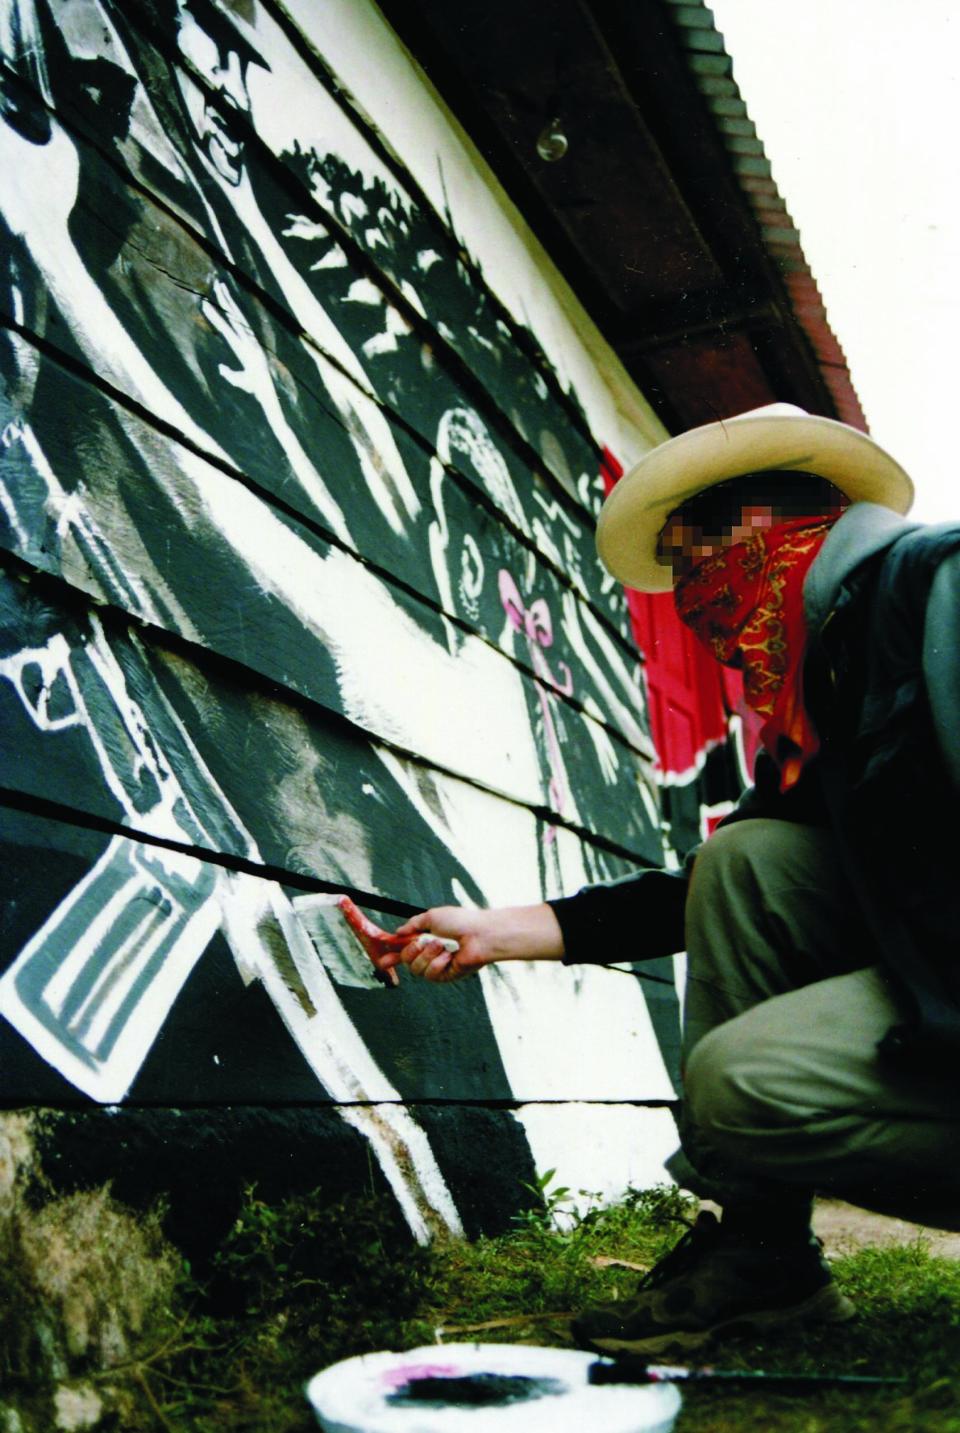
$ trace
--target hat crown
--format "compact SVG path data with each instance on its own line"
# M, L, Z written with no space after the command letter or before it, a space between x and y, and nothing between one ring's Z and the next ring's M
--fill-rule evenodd
M727 419L718 421L724 422L737 421L754 418L779 417L793 417L806 419L811 416L807 411L796 405L785 402L776 402L734 415Z

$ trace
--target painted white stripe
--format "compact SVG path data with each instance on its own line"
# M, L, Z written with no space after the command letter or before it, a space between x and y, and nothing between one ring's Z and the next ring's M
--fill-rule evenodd
M343 1118L367 1137L416 1239L423 1243L440 1231L462 1234L460 1218L425 1134L399 1102L401 1097L383 1074L343 1008L331 980L290 903L280 888L248 877L230 875L225 882L224 915L227 932L245 967L257 974L274 1003L278 1013L327 1093L340 1105ZM299 981L299 995L275 963L265 932L271 923L279 928Z

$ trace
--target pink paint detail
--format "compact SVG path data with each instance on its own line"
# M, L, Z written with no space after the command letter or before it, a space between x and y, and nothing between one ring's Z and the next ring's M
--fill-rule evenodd
M525 615L525 629L529 639L544 648L551 646L553 642L552 622L549 610L544 599L538 598L532 602Z
M413 1364L388 1370L381 1375L380 1382L384 1388L395 1389L401 1388L418 1379L429 1377L453 1377L461 1374L461 1370L457 1365L441 1364L428 1364Z
M505 569L501 569L498 574L498 589L502 605L511 624L518 631L525 631L525 610L515 581L510 573Z
M503 608L512 627L526 639L530 662L537 679L536 689L542 717L547 749L547 760L550 771L549 796L556 810L562 812L568 802L558 735L552 709L552 692L571 697L574 687L571 670L565 662L559 662L553 671L544 652L553 645L554 637L551 612L544 598L535 598L527 608L513 575L506 568L498 571L498 589ZM556 838L555 828L550 827L544 837L548 844Z
M566 696L573 695L573 679L569 666L561 661L557 666L558 676L552 672L544 656L544 651L553 645L554 637L551 614L545 599L537 598L526 608L514 577L505 568L498 572L498 588L502 605L512 626L526 637L533 667L539 679Z

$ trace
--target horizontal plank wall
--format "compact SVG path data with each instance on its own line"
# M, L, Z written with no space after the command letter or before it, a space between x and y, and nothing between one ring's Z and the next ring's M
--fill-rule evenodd
M291 1110L326 1110L365 1142L418 1238L464 1226L465 1131L482 1117L491 1155L517 1176L491 1183L489 1201L506 1210L536 1168L605 1193L659 1177L673 1137L678 1015L672 968L498 968L451 988L370 988L343 932L317 917L314 894L346 890L383 921L439 902L527 903L665 859L641 660L621 593L596 564L591 531L604 491L601 455L610 442L638 453L662 435L585 320L368 0L330 7L256 0L13 0L0 24L5 111L0 127L0 635L0 837L14 895L0 925L0 1098L79 1111L91 1101L136 1110L272 1109L289 1132ZM360 91L378 72L393 85L393 120L376 122Z

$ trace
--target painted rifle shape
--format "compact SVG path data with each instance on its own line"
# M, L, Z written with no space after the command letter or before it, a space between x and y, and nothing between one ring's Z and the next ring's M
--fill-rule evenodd
M108 1102L122 1099L193 965L220 924L216 869L159 847L134 846L116 837L92 870L34 936L0 983L0 1010L49 1062L92 1098ZM151 735L141 711L129 698L122 675L96 617L90 617L91 641L75 652L60 633L41 648L26 648L0 661L0 675L11 682L38 730L52 734L78 727L87 732L107 786L134 829L193 845L209 843L177 777ZM230 820L225 802L219 814Z

